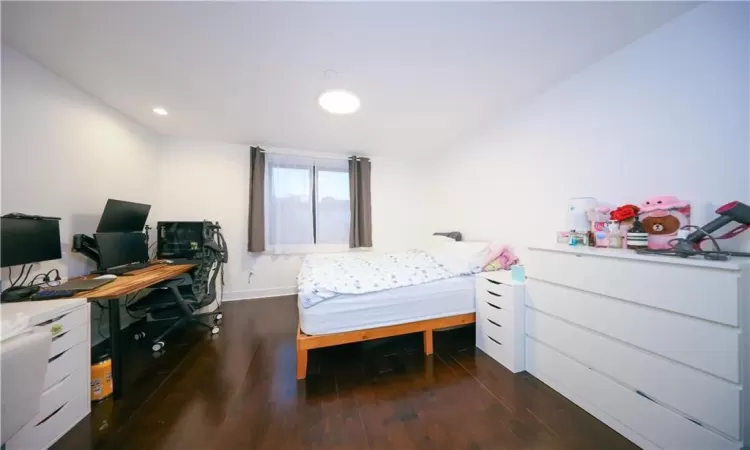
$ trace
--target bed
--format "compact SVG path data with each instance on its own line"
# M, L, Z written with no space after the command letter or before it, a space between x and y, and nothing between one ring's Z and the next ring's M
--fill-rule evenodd
M310 255L304 259L298 280L298 297L299 323L297 337L297 379L305 379L307 370L307 352L312 349L420 332L424 334L424 352L428 355L433 353L432 330L473 323L475 319L475 288L474 275L480 268L486 243L464 243L445 238L431 238L430 243L417 249L393 253L361 253L330 255Z

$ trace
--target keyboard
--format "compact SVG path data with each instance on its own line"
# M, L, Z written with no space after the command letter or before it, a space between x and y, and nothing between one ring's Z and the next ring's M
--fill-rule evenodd
M44 290L30 296L31 300L50 300L62 298L73 298L78 291L70 290Z
M157 262L148 262L144 263L131 264L123 267L121 267L91 272L93 274L102 274L123 275L129 272L149 267L156 264L160 264Z

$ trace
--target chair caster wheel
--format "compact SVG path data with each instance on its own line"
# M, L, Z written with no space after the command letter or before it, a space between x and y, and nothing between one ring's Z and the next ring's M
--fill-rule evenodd
M144 332L137 332L139 333L135 333L134 338L137 342L138 341L146 337L146 333Z
M214 326L211 330L211 334L214 335L218 334L220 330L221 329L217 326Z
M158 342L153 344L152 346L152 350L155 352L160 352L165 346L164 342L160 341Z
M223 314L221 313L216 313L214 316L214 320L217 321L218 321L222 320L223 316Z

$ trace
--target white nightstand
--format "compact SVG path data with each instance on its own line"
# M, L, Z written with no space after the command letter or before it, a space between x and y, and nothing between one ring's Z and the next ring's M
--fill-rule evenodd
M525 332L524 313L524 283L512 281L510 271L480 272L476 277L476 346L514 373L525 370L525 353L524 336Z

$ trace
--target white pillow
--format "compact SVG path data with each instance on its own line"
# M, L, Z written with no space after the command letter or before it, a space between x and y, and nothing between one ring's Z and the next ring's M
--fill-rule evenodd
M429 251L438 250L443 247L451 244L456 242L455 240L449 237L440 235L431 235L424 238L417 244L416 248L422 250Z
M480 272L484 265L489 246L489 242L475 241L467 241L459 242L453 241L453 242L433 250L431 253L445 265L452 270L462 273L476 273Z

